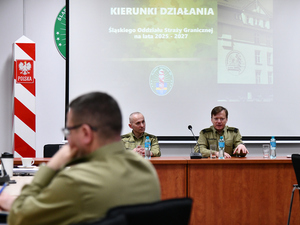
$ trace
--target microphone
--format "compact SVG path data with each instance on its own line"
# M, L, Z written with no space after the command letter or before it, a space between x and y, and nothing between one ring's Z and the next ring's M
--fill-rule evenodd
M190 158L193 159L200 159L202 158L202 154L199 152L191 152L190 154ZM191 132L196 142L196 146L198 146L198 143L192 129L192 126L190 125L188 125L188 128Z
M3 184L10 181L10 178L5 169L5 167L1 157L0 158L0 159L2 167L2 172L0 178L0 185L4 185Z

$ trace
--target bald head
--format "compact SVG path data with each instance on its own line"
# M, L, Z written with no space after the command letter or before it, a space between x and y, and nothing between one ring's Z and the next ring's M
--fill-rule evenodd
M142 115L143 117L143 114L139 112L134 112L130 114L129 119L129 123L132 123L133 118L134 118L139 115Z
M139 112L133 112L135 113L131 113L129 117L129 126L133 131L134 135L138 138L145 132L145 126L146 128L145 121L143 114Z

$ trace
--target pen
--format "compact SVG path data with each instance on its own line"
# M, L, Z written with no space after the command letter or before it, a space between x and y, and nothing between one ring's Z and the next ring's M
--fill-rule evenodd
M7 185L7 182L5 182L0 190L0 195L2 193L4 189Z

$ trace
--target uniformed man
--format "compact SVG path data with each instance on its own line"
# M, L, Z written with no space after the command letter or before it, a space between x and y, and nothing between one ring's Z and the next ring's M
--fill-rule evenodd
M213 108L211 112L211 120L214 125L209 128L203 129L200 133L199 137L198 142L194 148L194 152L201 152L203 157L209 157L210 153L210 145L214 145L218 146L218 141L222 135L225 141L225 146L224 157L229 158L234 155L237 156L244 156L249 153L242 141L242 137L238 129L234 127L230 127L226 126L228 119L228 113L227 109L221 106L216 106L218 107ZM218 158L218 149L216 154Z
M9 211L8 224L13 225L36 225L49 224L53 225L88 224L101 219L106 215L108 210L117 206L150 203L159 201L161 197L159 179L155 169L151 163L131 151L126 151L121 140L122 120L121 111L117 103L110 95L100 92L91 92L78 97L71 102L67 116L66 127L62 130L68 140L68 144L63 146L49 161L46 165L41 165L32 182L24 186L21 193L18 197L10 195L4 191L0 196L0 210Z
M134 112L130 114L129 119L129 126L132 130L133 131L129 133L121 136L125 147L128 150L132 150L138 153L143 156L145 156L145 152L144 145L146 137L149 136L151 143L151 156L161 156L160 148L158 142L157 137L151 134L145 132L145 129L146 125L144 117L142 113L138 112Z

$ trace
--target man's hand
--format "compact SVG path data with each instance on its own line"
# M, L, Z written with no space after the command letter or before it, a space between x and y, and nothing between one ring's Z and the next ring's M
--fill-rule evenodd
M16 196L12 196L8 194L4 192L1 193L0 198L0 209L4 211L10 211L11 207L13 203L16 198Z
M142 156L144 157L145 155L145 149L143 148L139 145L134 149L132 150L138 153ZM153 153L150 151L151 156L153 156Z
M231 158L230 154L229 154L225 152L224 153L224 158ZM217 150L216 155L218 158L219 156L219 152Z
M241 144L237 146L233 153L234 154L241 154L241 153L246 155L246 154L250 153L249 152L246 147L242 144Z
M69 145L66 144L61 148L59 150L50 160L47 164L47 166L54 170L58 170L60 169L74 158L77 153L77 150L73 149L71 149Z
M133 150L133 151L139 153L137 154L143 155L144 151L145 152L144 148L143 148L139 145L134 149Z

